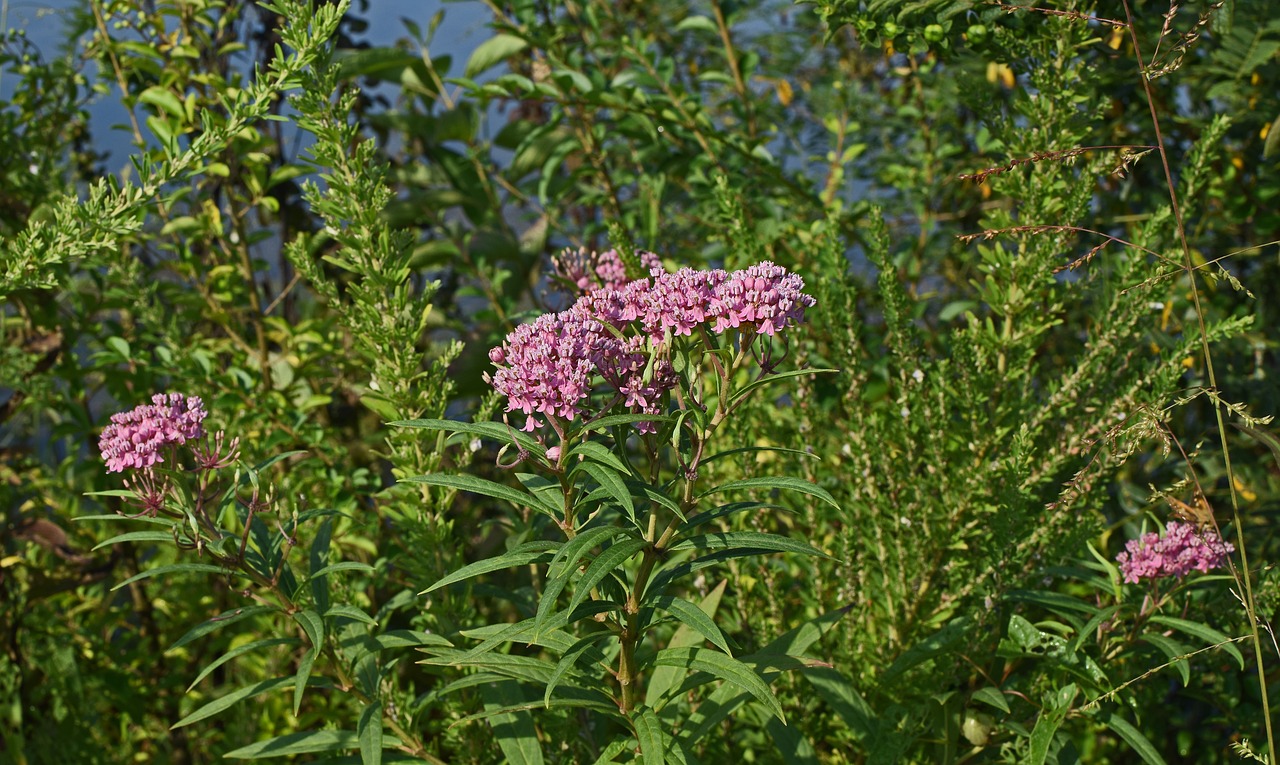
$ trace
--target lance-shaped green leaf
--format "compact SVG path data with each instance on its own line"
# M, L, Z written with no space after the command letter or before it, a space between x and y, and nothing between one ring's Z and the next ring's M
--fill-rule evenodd
M635 508L633 499L621 475L610 467L589 460L581 462L570 475L580 472L584 472L591 476L625 511L629 518L635 518Z
M1100 720L1130 746L1142 759L1148 765L1166 765L1165 761L1148 739L1135 727L1126 720L1113 712L1109 711L1099 715Z
M678 501L665 492L648 484L632 480L626 482L629 490L636 496L642 496L646 499L670 510L684 522L686 517Z
M292 685L295 680L294 676L289 676L263 681L233 691L197 709L171 726L170 730L182 727L206 719L227 709L242 700L264 693Z
M366 573L375 573L377 569L373 566L363 562L353 561L343 561L324 566L312 574L312 579L332 573L343 571L358 571Z
M723 505L694 515L680 527L680 535L685 536L693 529L706 523L738 513L755 510L775 510L790 513L791 509L776 504L759 502L739 502Z
M126 542L172 542L174 538L174 531L136 531L118 535L101 542L92 548L93 551L106 547Z
M749 666L718 651L694 647L667 648L656 653L650 663L654 666L682 667L694 671L705 672L730 684L750 694L768 709L770 713L785 722L785 718L780 704L762 678Z
M535 637L545 622L547 617L553 611L557 599L577 569L581 558L596 546L610 541L620 535L632 533L625 529L614 526L602 526L579 532L558 551L550 563L547 582L539 601L535 622Z
M785 380L796 377L828 373L836 373L841 370L828 368L818 368L814 369L801 369L765 375L740 389L730 400L729 409L735 407L758 389Z
M701 570L732 559L767 554L774 551L753 548L738 548L718 551L659 570L661 571L651 579L645 591L644 595L663 593L668 586L673 582Z
M296 622L303 628L312 644L312 648L301 658L295 678L295 684L293 700L294 704L293 709L294 717L298 716L305 690L310 680L311 672L315 661L322 649L325 637L325 629L322 617L312 609L305 609L292 614Z
M732 657L732 653L726 637L707 614L695 604L677 597L666 595L659 595L645 601L645 605L663 610L673 615L683 624L692 629Z
M602 551L590 565L577 585L568 610L572 612L587 598L591 591L608 575L649 544L645 539L629 539L617 543Z
M656 708L659 700L664 697L671 688L675 686L684 672L678 667L657 667L650 673L647 685L645 702L648 706ZM729 581L722 580L700 601L699 608L708 618L714 618ZM691 647L699 645L703 639L699 634L687 625L681 624L668 642L668 648Z
M281 645L301 645L301 640L297 638L287 637L285 638L270 638L254 641L231 649L209 664L205 666L187 688L188 693L190 691L212 672L227 662L241 655L263 648Z
M1244 657L1234 643L1238 638L1233 639L1220 631L1201 623L1178 618L1161 615L1154 615L1149 618L1151 622L1164 625L1200 639L1211 645L1216 645L1236 659L1242 670L1245 666Z
M659 720L653 709L647 706L641 706L632 714L631 721L641 752L643 765L665 765L665 744L666 738Z
M332 534L333 522L332 517L326 517L319 525L310 548L309 561L311 574L310 583L314 605L321 611L326 610L330 604L328 581L323 572L326 566Z
M362 712L358 722L356 731L361 757L362 765L381 765L382 761L383 738L382 715L383 710L381 701L375 700L366 705Z
M452 643L440 635L420 631L404 629L406 630L391 630L377 636L365 636L369 649L374 652L388 649L427 646L452 647Z
M738 532L720 532L687 537L677 542L668 549L672 551L687 549L703 549L712 550L749 548L755 550L764 550L774 552L789 552L834 559L808 545L788 537L760 532L742 531Z
M113 592L143 579L177 573L212 573L229 576L244 575L235 570L210 564L194 563L181 563L157 567L141 572L127 579L112 587Z
M563 510L562 504L563 500L560 484L540 475L520 472L515 474L517 479L542 506L548 514L559 515Z
M479 691L494 736L506 762L515 765L541 765L543 758L533 717L526 708L518 711L514 708L527 704L522 687L516 682L508 680L480 686Z
M268 605L256 605L233 609L222 613L198 625L190 630L164 651L169 653L221 628L239 621L263 614L282 611L279 607Z
M549 707L553 692L563 676L572 669L588 650L603 639L611 637L612 633L605 631L600 631L589 635L577 641L564 652L555 667L545 689L544 696L544 704Z
M521 431L501 423L489 422L471 423L447 420L431 419L416 419L405 421L396 421L388 424L398 427L414 428L455 433L464 433L514 445L539 456L545 456L546 447Z
M670 421L671 417L666 415L636 414L619 414L604 417L583 423L570 431L572 433L606 430L619 425L629 425L641 422L663 422Z
M563 543L536 541L522 544L500 556L485 559L468 565L444 577L419 594L426 594L445 586L483 574L519 566L550 561L553 556L551 551L558 549Z
M376 626L377 622L363 610L348 604L339 604L331 607L324 613L324 617L331 620L335 618L348 618L369 625Z
M716 453L702 460L700 464L706 465L718 460L738 454L758 452L790 454L820 461L821 457L809 451L780 447L764 446L749 446L736 448Z
M551 645L553 641L543 640L557 630L571 623L620 608L618 604L610 601L596 600L549 615L539 627L536 617L512 624L493 625L479 629L463 631L464 636L478 638L484 641L463 654L463 658L469 661L504 644L520 640L542 645Z
M814 497L830 505L838 510L839 506L829 492L817 485L799 478L784 476L775 477L760 477L731 481L712 488L701 494L699 498L734 490L743 490L760 489L793 491L802 494Z
M401 482L421 483L449 488L459 489L507 501L519 506L525 507L545 513L549 512L540 500L526 492L507 485L465 474L429 474L403 478Z
M616 454L599 442L587 440L579 443L569 453L568 457L582 456L589 460L611 467L619 473L625 475L630 474L628 468Z
M303 754L349 751L360 748L360 737L356 731L344 730L323 730L288 734L248 745L226 753L223 757L233 759L258 759ZM384 746L394 747L402 745L400 741L393 737L384 737L383 742Z

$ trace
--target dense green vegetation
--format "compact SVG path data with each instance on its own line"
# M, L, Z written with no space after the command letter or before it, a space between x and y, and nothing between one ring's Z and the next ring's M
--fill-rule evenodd
M1206 763L1275 760L1274 730L1280 438L1275 435L1280 218L1280 24L1268 2L987 3L968 0L488 3L491 33L463 62L440 52L439 15L407 20L395 46L359 43L377 3L85 0L68 29L68 51L41 50L9 31L0 47L0 291L0 707L0 763L208 762L278 756L308 762ZM617 318L579 293L613 280L652 289L652 306L707 299L685 329ZM591 359L575 414L521 411L520 397L544 365ZM125 464L148 448L116 437L184 414L194 400L173 398L112 424L159 393L199 397L207 414L193 440L167 433L163 464ZM798 275L815 304L770 326L726 302L732 284L804 303L785 274ZM125 171L112 174L87 110L112 99L123 105L133 152ZM612 249L610 278L573 264ZM535 395L576 390L568 372ZM671 276L647 277L651 251Z

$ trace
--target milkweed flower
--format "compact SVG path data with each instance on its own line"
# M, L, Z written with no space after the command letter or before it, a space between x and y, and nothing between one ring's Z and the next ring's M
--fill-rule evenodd
M552 262L559 274L585 292L569 310L545 315L515 329L488 355L498 371L483 378L508 399L506 411L526 413L525 432L541 427L540 414L572 421L587 413L594 381L601 379L630 411L657 415L666 410L666 394L675 387L679 379L665 354L654 349L669 336L688 336L709 324L716 333L737 327L771 336L799 323L815 299L803 293L803 279L768 261L731 274L721 270L703 271L687 268L668 274L653 253L641 253L642 262L651 267L648 277L628 281L619 255L613 250L599 254L568 250ZM653 433L653 423L640 422L636 429Z
M1209 528L1201 530L1193 524L1171 521L1162 535L1150 531L1138 539L1127 541L1126 550L1116 557L1125 582L1136 583L1143 579L1158 579L1168 577L1182 578L1194 570L1205 572L1223 565L1228 555L1236 550L1232 544L1221 539L1217 532Z
M805 309L817 303L813 297L802 292L805 283L801 277L769 261L765 261L733 273L716 287L710 313L714 318L713 332L721 333L730 328L738 328L744 325L755 328L758 334L774 335L803 321Z
M551 257L552 267L557 276L572 284L583 294L599 289L621 289L632 280L627 278L625 266L618 251L613 249L598 253L580 247L576 249L567 248L558 256ZM662 269L661 259L654 253L640 250L637 254L644 272Z
M207 415L203 402L199 397L171 393L153 395L151 404L144 404L126 412L115 414L100 436L99 449L107 465L108 472L122 472L127 469L145 469L164 462L161 450L167 446L183 444L190 440L202 438L204 434L203 421Z

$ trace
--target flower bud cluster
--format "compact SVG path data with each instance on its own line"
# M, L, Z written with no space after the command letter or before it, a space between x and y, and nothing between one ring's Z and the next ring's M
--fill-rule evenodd
M145 469L164 461L161 450L168 446L181 445L191 440L202 438L204 434L203 421L207 414L200 397L177 394L154 394L152 404L139 406L127 412L115 414L100 436L99 447L109 472L121 472L127 469Z
M600 377L632 411L655 414L664 411L666 395L678 381L669 361L653 356L653 349L669 336L689 336L701 328L719 334L734 328L745 334L774 335L802 321L805 309L815 304L812 297L803 293L803 279L768 261L737 272L702 271L686 268L672 274L653 266L648 278L619 283L624 271L601 267L611 254L586 256L581 250L556 260L557 269L581 288L594 283L602 285L585 293L568 311L544 315L510 333L503 344L489 352L497 371L484 379L508 399L507 412L520 411L529 416L523 430L532 431L542 424L536 415L547 415L571 421L586 412L595 378ZM597 282L586 276L588 266L596 268ZM640 423L639 431L653 431L650 423Z
M1168 577L1182 578L1194 570L1205 572L1223 565L1228 555L1236 550L1232 544L1221 539L1214 529L1199 529L1193 524L1171 521L1162 536L1153 532L1144 534L1140 539L1130 540L1126 545L1126 551L1119 554L1116 559L1125 582L1136 583L1143 579L1153 580Z
M566 248L560 255L551 257L553 270L558 277L574 285L581 294L600 289L620 289L628 283L625 267L617 250L612 249L599 253L581 248ZM642 268L648 271L662 268L660 258L652 252L640 251L638 255Z

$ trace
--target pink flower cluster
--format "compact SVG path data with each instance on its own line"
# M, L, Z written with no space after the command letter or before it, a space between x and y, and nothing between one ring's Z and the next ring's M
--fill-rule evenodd
M552 267L557 276L575 286L581 294L602 288L621 289L628 283L625 268L619 253L614 248L601 253L589 252L584 248L566 248L559 257L552 256ZM663 268L658 256L652 252L640 251L638 255L642 266L646 272Z
M733 328L747 333L773 335L799 323L815 299L803 293L803 279L768 261L731 274L721 270L703 271L686 268L670 274L655 266L649 278L617 284L622 272L599 271L599 258L593 261L578 250L575 271L566 269L565 274L585 273L583 263L594 264L604 286L586 292L568 311L544 315L510 333L502 346L490 350L490 359L499 369L485 380L508 399L507 412L520 410L529 416L523 428L530 432L542 424L534 415L550 415L571 421L584 412L597 374L635 411L655 414L663 411L665 394L676 384L676 376L666 359L650 363L650 346L663 342L667 335L687 336L703 325L717 334ZM648 423L640 424L640 431L653 431ZM575 284L591 284L585 275ZM567 263L570 252L557 265Z
M200 397L177 394L154 394L151 404L139 406L127 412L115 414L100 436L99 447L109 472L121 472L127 469L145 469L164 461L161 451L166 446L183 444L187 441L202 438L204 434L203 421L207 415Z
M1193 570L1205 572L1223 565L1227 556L1235 550L1232 544L1222 540L1213 529L1198 530L1194 524L1170 521L1163 536L1152 532L1126 544L1126 551L1119 554L1116 559L1126 582L1137 583L1142 579L1157 579L1167 577L1182 578Z

